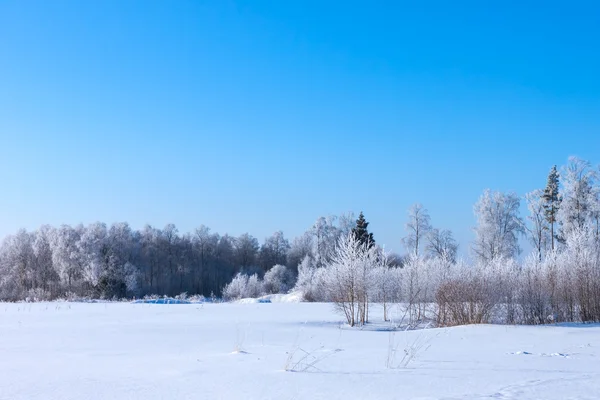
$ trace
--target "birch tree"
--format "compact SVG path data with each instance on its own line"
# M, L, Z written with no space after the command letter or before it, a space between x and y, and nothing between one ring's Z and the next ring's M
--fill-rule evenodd
M542 261L542 254L547 245L548 239L552 235L546 211L546 202L544 198L544 192L541 190L535 190L525 195L525 197L529 213L528 218L529 224L525 226L528 234L528 239L536 251L538 260Z
M405 226L407 234L402 240L406 248L412 255L419 256L419 250L424 241L424 239L431 229L430 218L427 209L424 208L422 204L417 203L417 204L412 205L408 212L408 221Z
M591 222L594 209L595 198L597 189L594 186L597 173L591 167L590 163L575 157L570 157L567 166L563 167L562 177L563 189L561 206L557 216L558 220L561 225L561 234L564 238L571 232L576 229L583 229L585 225Z
M472 252L476 259L482 262L488 262L502 257L507 258L513 258L521 252L518 241L519 236L525 232L523 222L519 215L520 199L515 193L509 193L493 192L487 189L474 206L474 212L478 223L474 229L476 238L472 246Z

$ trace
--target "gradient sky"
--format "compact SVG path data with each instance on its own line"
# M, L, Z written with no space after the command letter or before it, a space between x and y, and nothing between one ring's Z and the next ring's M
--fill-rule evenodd
M426 2L328 1L82 1L0 1L0 236L46 224L128 221L136 229L147 223L161 227L172 221L185 233L204 223L220 233L251 233L261 240L280 228L290 239L307 229L318 216L363 210L377 241L399 251L407 207L419 201L429 209L434 227L453 229L464 250L472 238L473 205L485 188L524 193L544 186L549 168L575 154L596 164L600 161L600 8L599 2L498 2L498 8L483 2Z

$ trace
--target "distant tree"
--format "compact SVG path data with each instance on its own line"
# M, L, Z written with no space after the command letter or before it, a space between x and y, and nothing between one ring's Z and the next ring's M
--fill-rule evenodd
M356 225L356 217L354 212L349 212L343 213L337 218L338 237L345 237L352 232L352 230Z
M358 219L356 220L356 224L354 228L352 228L352 234L355 240L357 240L360 244L365 245L369 248L373 247L375 245L375 241L373 237L373 234L368 232L368 228L369 222L366 221L363 212L360 212Z
M196 292L201 293L205 292L205 280L208 280L210 277L208 273L207 268L210 259L213 255L217 244L218 238L210 233L210 228L204 225L200 225L194 232L192 240L194 252L196 256L196 262L197 268L194 269L193 278Z
M327 264L330 260L335 250L336 243L339 236L339 230L336 225L337 217L335 216L331 216L327 217L319 217L312 227L311 232L313 236L313 257L318 268Z
M551 250L554 250L555 246L555 225L557 221L557 217L561 202L559 191L559 174L556 166L553 166L548 176L546 188L544 190L542 197L545 217L550 227Z
M271 236L265 239L265 241L260 249L259 255L261 267L265 271L278 264L283 265L287 265L287 255L290 249L289 241L285 238L282 231L277 231Z
M174 284L175 273L178 269L179 265L179 250L178 246L180 239L178 230L174 224L167 224L162 231L161 243L163 248L163 254L166 258L165 263L168 268L168 271L163 271L167 286L166 289L167 292L173 290Z
M214 251L215 267L213 270L213 276L212 280L215 288L215 292L220 292L223 285L229 281L236 271L235 261L236 257L234 245L234 238L225 233L224 235L219 237Z
M349 212L339 216L331 215L327 217L319 217L311 227L304 233L292 241L291 247L288 253L288 266L293 269L297 269L298 266L307 255L311 257L314 263L317 268L323 267L329 263L335 251L335 248L340 237L344 237L349 234L355 226L355 218L353 213Z
M527 218L530 222L530 226L525 225L531 243L537 252L538 260L542 261L542 253L547 244L549 227L552 224L547 217L546 208L547 203L544 197L544 191L540 190L535 190L525 195L525 197L530 214Z
M84 261L85 257L81 254L78 244L85 228L81 225L74 228L67 225L62 225L55 233L51 241L53 264L66 290L72 292L81 283L84 272Z
M299 264L308 256L312 256L313 242L313 237L310 232L306 232L298 237L294 238L290 246L287 256L288 265L293 271L297 272Z
M557 218L561 226L561 234L564 239L571 231L584 229L586 225L592 222L596 194L595 179L598 177L596 171L592 170L589 162L580 159L576 157L570 157L569 162L561 174L563 186L562 200L560 208L558 212Z
M266 292L275 294L280 293L287 293L293 286L295 282L295 275L290 269L285 266L279 264L274 266L265 273L264 280L264 287Z
M35 264L34 285L35 288L40 288L45 291L47 296L51 297L57 294L58 285L60 280L57 272L54 267L52 257L53 255L51 242L55 234L55 229L47 225L43 225L38 231L33 233L34 237L32 244L34 255Z
M155 294L159 294L159 281L158 277L160 269L161 261L160 257L161 253L159 245L159 239L161 235L161 231L147 224L140 233L140 240L141 264L145 266L143 277L144 284L148 291Z
M417 203L412 206L409 210L408 215L409 216L408 221L405 226L408 235L404 237L402 241L409 252L413 255L418 256L419 254L420 247L426 236L431 229L430 221L430 217L427 210L422 205Z
M109 259L108 234L106 224L100 222L96 222L86 227L83 231L77 243L81 261L83 266L84 279L85 283L95 288L97 286L100 279L107 269Z
M590 197L591 206L590 204L590 214L592 221L593 232L595 237L596 241L600 243L600 188L597 186L595 186L592 194Z
M452 262L456 261L458 245L451 231L447 230L431 229L427 235L426 251L428 256L434 258L445 258Z
M2 245L0 263L0 300L6 300L15 301L23 298L29 290L33 288L33 283L31 278L34 266L34 252L32 246L32 235L22 228L17 234L6 237Z
M405 260L406 257L397 253L391 252L387 255L388 261L388 265L391 267L401 268L404 266Z
M477 219L477 225L475 229L476 238L472 248L473 254L479 261L488 262L503 257L508 258L512 258L520 253L520 248L518 242L518 236L524 233L524 225L522 220L519 216L520 200L516 194L510 193L493 192L487 189L474 206L474 212Z
M236 257L237 267L245 268L253 266L256 266L257 258L259 247L258 240L254 237L248 233L244 233L238 237L235 241L235 251Z

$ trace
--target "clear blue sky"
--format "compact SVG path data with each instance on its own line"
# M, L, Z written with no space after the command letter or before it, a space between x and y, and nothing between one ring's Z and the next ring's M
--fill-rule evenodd
M465 250L474 224L472 206L485 188L522 193L544 186L549 168L575 155L600 163L600 5L596 2L499 2L496 8L485 2L409 2L299 1L7 1L0 3L0 236L45 224L128 221L136 229L147 223L161 227L172 221L184 232L202 224L236 235L247 231L261 239L280 228L290 238L306 230L319 215L363 210L377 241L399 251L407 207L418 201L429 209L434 226L453 229Z

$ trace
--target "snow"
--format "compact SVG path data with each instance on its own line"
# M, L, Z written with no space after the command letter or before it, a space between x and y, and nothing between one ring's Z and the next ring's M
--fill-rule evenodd
M330 304L279 302L270 303L222 304L44 303L0 304L0 400L135 399L356 399L369 398L402 399L600 399L600 326L574 324L536 327L488 325L392 332L381 329L348 328ZM380 310L373 310L372 319L380 318ZM386 326L379 321L375 326Z
M298 292L294 292L287 294L277 294L267 295L260 298L270 300L270 302L275 303L298 303L302 301L303 297L302 293Z
M246 304L269 303L297 303L301 302L303 297L301 292L293 292L288 294L274 294L262 296L258 298L246 298L240 299L235 301L236 304Z

